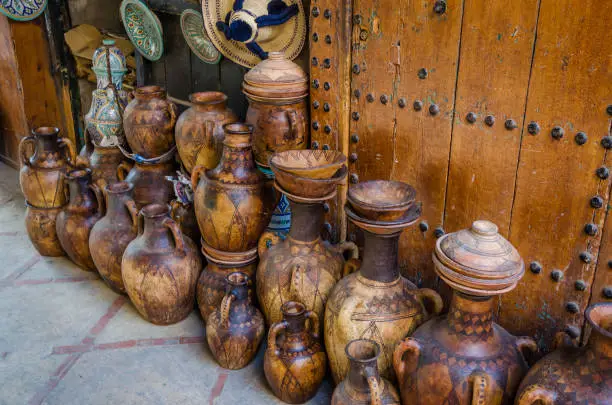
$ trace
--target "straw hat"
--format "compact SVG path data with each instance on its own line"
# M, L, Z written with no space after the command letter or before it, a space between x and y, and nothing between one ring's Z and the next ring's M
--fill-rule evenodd
M288 59L292 60L298 56L305 42L307 27L302 0L203 0L202 5L204 24L207 33L214 45L224 56L237 63L247 67L253 67L262 60L267 58L269 52L283 52Z

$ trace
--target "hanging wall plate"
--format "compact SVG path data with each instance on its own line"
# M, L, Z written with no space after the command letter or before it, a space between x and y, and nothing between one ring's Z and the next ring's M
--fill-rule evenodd
M0 0L0 12L12 20L21 21L29 21L37 17L45 11L47 4L47 0Z
M186 42L196 56L201 60L210 64L215 64L219 63L221 56L220 52L215 47L209 38L204 27L202 14L192 9L186 9L181 14L180 23L182 33Z
M120 14L126 31L132 43L145 58L152 61L156 61L160 59L164 52L163 41L163 30L160 22L156 15L142 2L138 0L123 0L120 6Z

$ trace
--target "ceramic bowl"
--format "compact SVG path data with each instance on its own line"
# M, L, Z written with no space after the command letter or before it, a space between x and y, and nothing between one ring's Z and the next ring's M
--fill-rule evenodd
M194 54L201 60L206 63L212 64L216 64L220 61L221 55L210 40L205 30L202 15L200 12L190 9L186 9L181 13L180 20L181 31L186 42Z
M366 219L356 213L355 212L350 204L345 204L345 213L350 222L354 224L358 227L368 232L380 235L392 235L402 231L406 228L415 224L418 220L421 214L421 204L414 204L405 211L402 216L393 221L379 221Z
M346 162L346 157L341 152L332 150L290 150L276 153L270 158L270 165L274 164L277 168L304 178L315 179L331 179L336 173Z
M9 18L16 21L29 21L34 19L44 12L47 6L47 0L2 0L0 3L0 12Z
M377 221L394 221L402 217L405 213L414 203L416 195L415 189L411 186L405 183L397 181L374 180L362 182L350 187L347 196L347 200L355 212L357 214L366 219Z
M277 182L282 189L292 194L307 198L321 198L328 195L336 190L338 184L346 177L348 170L346 165L342 165L338 171L330 178L322 179L315 179L302 177L278 168L271 158L270 167L274 174Z
M131 41L138 51L147 59L152 61L156 61L160 59L164 52L163 39L163 31L161 23L155 14L140 0L123 0L120 6L120 14L126 31Z

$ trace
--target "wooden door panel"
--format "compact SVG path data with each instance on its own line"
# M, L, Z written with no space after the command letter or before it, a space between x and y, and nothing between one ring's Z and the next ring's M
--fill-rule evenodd
M500 322L512 332L536 336L543 348L548 348L554 333L568 326L581 327L583 320L582 314L588 302L601 240L601 231L592 236L585 234L585 224L592 223L602 230L608 196L609 180L601 180L596 174L596 169L605 163L605 150L600 143L603 136L609 133L610 122L605 107L612 102L612 79L610 68L611 42L602 40L609 34L609 24L603 16L612 14L612 2L565 0L542 0L538 26L538 34L529 89L517 177L516 191L509 238L528 264L539 263L542 270L537 274L528 270L517 289L502 298ZM528 134L527 125L533 121L541 128L537 135ZM564 130L563 137L556 139L550 133L556 125ZM593 207L590 200L600 193L602 198L599 210ZM575 135L582 131L589 138L583 145ZM564 276L556 282L551 276L555 270ZM583 290L580 286L582 281L588 287Z

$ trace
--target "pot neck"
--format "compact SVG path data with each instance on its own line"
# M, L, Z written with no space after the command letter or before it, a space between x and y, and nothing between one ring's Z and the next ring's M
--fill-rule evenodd
M199 101L193 98L192 105L194 110L202 112L219 111L223 111L227 109L227 101Z
M249 137L247 142L242 142L246 139L240 135L236 135L227 133L223 145L223 150L219 164L213 169L206 174L211 179L227 183L256 184L262 182L262 176L259 172L256 167L252 149Z
M245 323L253 316L254 310L251 301L248 285L228 285L228 293L234 296L230 309L229 316L230 323L235 324Z
M68 210L88 211L95 212L98 207L96 197L90 186L91 186L91 175L78 176L80 177L67 178L70 196L68 206Z
M493 335L494 331L493 324L493 310L494 300L490 297L481 297L471 296L454 290L447 318L447 325L452 333L479 340L483 340Z
M154 99L162 99L166 97L166 92L164 88L157 86L144 86L146 87L137 88L134 94L135 98L140 101L146 101Z
M120 192L111 192L113 193L107 191L106 196L107 212L106 216L110 218L129 218L129 214L125 205L125 201L131 199L131 189Z
M367 373L369 372L377 381L380 387L380 377L377 364L377 358L366 362L349 359L349 370L346 381L349 385L351 390L359 392L369 392L369 389Z
M174 247L170 230L164 225L164 221L170 217L167 215L159 215L150 217L144 216L144 227L142 235L146 246L151 249L162 251L172 250Z
M363 261L359 271L362 276L368 279L380 282L392 282L398 279L400 275L398 257L398 250L400 233L388 236L379 235L364 231L364 248Z
M299 203L289 200L291 211L291 221L289 235L292 239L304 242L312 242L318 240L324 219L324 207L322 203L307 204L303 203Z

